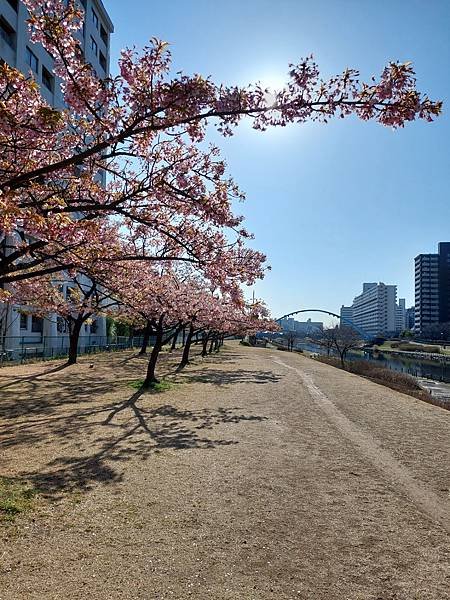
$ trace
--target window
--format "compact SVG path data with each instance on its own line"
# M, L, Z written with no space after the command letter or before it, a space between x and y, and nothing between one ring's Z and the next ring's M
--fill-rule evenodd
M101 66L106 73L107 70L107 61L105 55L104 55L101 50L99 53L99 61Z
M0 37L13 49L15 49L16 43L16 32L6 20L0 15Z
M91 9L92 15L92 20L96 29L98 30L99 26L99 20L98 16L93 8Z
M95 320L91 323L90 329L90 333L93 334L97 333L98 327L98 322L99 321Z
M102 40L107 47L108 44L108 34L102 24L100 27L100 35Z
M43 319L40 317L32 316L32 329L31 327L32 332L37 333L42 333L43 329Z
M54 90L54 78L52 74L43 66L42 69L42 82L45 87L51 92L55 91Z
M11 7L17 12L18 10L18 0L7 0Z
M22 313L20 315L20 329L23 330L27 330L28 328L28 317L26 314Z
M95 55L97 56L98 50L97 42L95 40L91 35L91 48Z
M26 50L26 60L27 64L31 67L33 71L37 73L38 71L38 60L35 54L31 51L29 47L27 45Z

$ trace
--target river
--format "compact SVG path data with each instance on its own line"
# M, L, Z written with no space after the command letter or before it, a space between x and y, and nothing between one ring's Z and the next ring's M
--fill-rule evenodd
M375 356L367 352L363 354L352 352L348 352L347 360L367 360L381 366L400 372L405 373L420 379L428 379L446 383L450 383L450 362L442 363L406 357L393 357L386 353L379 352ZM296 347L312 352L316 352L320 354L326 354L326 350L322 347L306 343L298 343Z

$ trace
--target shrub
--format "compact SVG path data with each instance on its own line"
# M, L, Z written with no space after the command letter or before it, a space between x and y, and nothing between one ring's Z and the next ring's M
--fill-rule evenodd
M443 400L434 397L427 391L421 388L415 379L411 376L407 374L394 371L377 365L368 361L354 361L346 364L346 370L354 374L368 379L380 385L383 385L392 389L445 409L450 411L450 405ZM340 361L334 357L317 356L317 360L333 366L342 369Z
M424 345L416 344L408 342L403 342L398 345L398 349L403 351L416 352L436 353L440 353L440 349L439 346L428 345Z

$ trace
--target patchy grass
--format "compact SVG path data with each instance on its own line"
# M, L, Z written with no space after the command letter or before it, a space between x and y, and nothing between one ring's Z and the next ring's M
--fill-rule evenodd
M170 390L175 388L177 384L164 380L160 381L160 382L152 384L149 389L150 393L163 393ZM127 385L132 388L138 390L142 388L144 384L145 379L138 379L130 382L129 381Z
M407 374L397 372L387 368L376 365L368 361L347 361L345 370L370 380L380 385L382 385L411 396L426 402L449 410L449 405L441 401L422 388L413 377ZM342 369L340 361L336 358L319 355L316 360L338 368Z
M0 477L0 521L13 521L19 514L31 509L33 505L33 501L38 492L38 490L27 485L4 477Z
M435 344L425 344L418 342L414 342L406 340L400 341L385 341L382 345L374 346L373 349L382 352L396 351L411 352L418 352L435 354L450 355L449 347L445 348L437 343Z

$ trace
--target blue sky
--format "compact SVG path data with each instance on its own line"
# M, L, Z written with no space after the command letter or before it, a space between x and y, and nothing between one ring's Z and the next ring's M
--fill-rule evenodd
M241 84L259 80L275 86L283 81L289 64L313 52L324 76L330 76L347 67L357 68L366 79L378 74L389 60L414 61L419 89L444 102L444 114L433 124L416 122L397 132L351 118L326 125L311 124L259 133L241 125L232 139L218 139L231 173L248 196L239 209L246 217L247 228L256 234L254 245L266 253L273 270L256 287L256 294L266 299L275 317L298 308L324 308L337 311L342 303L350 303L365 281L380 281L398 285L398 295L412 305L414 298L413 257L419 253L436 251L437 241L450 241L450 123L448 113L450 90L450 0L314 0L227 0L173 0L169 2L104 0L117 30L112 39L112 67L122 46L143 46L152 35L170 42L175 69L212 75L217 82Z

